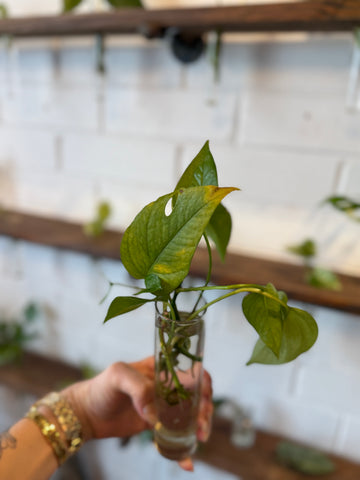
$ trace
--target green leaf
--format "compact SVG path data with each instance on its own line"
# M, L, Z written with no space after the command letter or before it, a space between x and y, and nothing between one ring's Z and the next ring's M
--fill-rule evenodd
M154 300L148 299L144 299L137 297L125 296L120 297L116 297L112 302L109 307L107 314L104 320L104 323L111 319L115 317L129 312L136 309L149 302Z
M63 0L63 11L66 12L73 10L75 8L82 3L82 0Z
M214 243L222 261L224 261L228 244L229 243L232 227L232 223L231 216L227 209L221 204L216 208L216 209L206 229L206 233L208 236Z
M104 222L110 216L111 212L111 206L108 202L104 201L103 201L99 203L97 207L97 216L99 220Z
M177 190L176 192L163 196L146 206L135 218L124 234L121 245L121 258L125 267L134 278L145 278L152 274L156 274L161 280L163 293L169 293L175 289L188 274L192 258L203 233L215 209L224 197L237 188L221 188L213 186L202 186ZM178 198L170 215L166 215L165 208L175 194Z
M282 305L278 300L280 297L274 287L270 284L265 289L266 293L272 295L273 299L259 293L251 293L244 297L242 307L244 314L250 324L252 325L259 335L261 339L274 354L278 358L280 350L282 338L283 321L286 314L287 307Z
M175 189L186 188L196 186L202 186L211 185L218 186L218 177L215 162L209 147L209 141L207 141L199 152L186 169L177 184Z
M292 307L288 307L287 313L283 320L283 327L280 351L278 358L274 353L261 339L258 340L248 364L258 363L274 365L286 363L293 360L303 353L310 349L317 339L318 333L318 327L313 317L308 312Z
M306 258L310 258L315 256L317 252L317 250L316 243L311 239L307 239L301 243L297 245L294 245L287 247L287 250L292 253Z
M161 291L162 286L161 285L161 281L158 275L154 274L150 274L145 278L145 282L146 288L148 292L155 293Z
M360 208L360 203L359 203L348 197L344 196L333 196L325 199L323 203L327 203L331 205L336 209L346 214L351 218L356 221L360 221L360 217L357 215Z
M355 28L354 32L354 36L357 47L360 49L360 27L356 27L358 28Z
M0 6L0 18L3 19L8 18L8 10L5 4L1 3Z
M323 453L313 448L297 444L287 441L281 441L276 448L276 456L280 462L289 467L304 474L311 475L320 475L329 474L335 471L335 466L329 457Z
M24 312L25 319L27 322L31 322L35 320L35 319L39 314L39 309L36 303L30 303L25 307Z
M142 7L142 2L139 0L107 0L110 5L116 8L127 7Z
M209 147L209 141L207 141L200 151L186 169L177 184L176 189L192 187L193 186L202 186L211 185L218 186L218 179L216 165L212 154ZM231 216L224 206L219 205L215 211L206 229L207 236L213 241L223 262L224 261L227 247L229 242L232 227Z
M307 283L312 286L317 288L321 288L338 291L341 290L342 286L340 281L336 275L336 274L328 270L319 267L315 267L307 274L306 279Z

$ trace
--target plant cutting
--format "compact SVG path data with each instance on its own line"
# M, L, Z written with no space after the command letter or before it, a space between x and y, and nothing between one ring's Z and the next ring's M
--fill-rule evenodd
M154 430L155 441L160 452L167 458L179 460L193 453L196 447L196 421L201 381L204 344L204 314L212 305L238 294L247 293L242 302L242 309L246 319L254 328L259 336L248 364L282 364L293 360L312 346L316 340L318 332L317 324L311 315L305 311L290 306L285 293L277 290L273 285L241 284L221 286L211 285L212 255L211 244L215 246L221 258L224 260L231 232L231 216L221 202L228 195L240 189L233 187L219 187L216 166L207 141L203 147L184 172L173 191L159 198L142 209L124 233L120 247L121 261L132 277L145 280L143 288L138 288L133 295L115 297L110 304L105 321L134 310L148 303L155 303L155 345L156 397L158 420ZM186 287L183 283L189 273L192 259L202 237L207 248L209 263L207 275L203 285ZM217 297L207 302L205 294L210 291L220 292ZM190 307L189 297L194 301ZM239 311L239 321L243 317Z

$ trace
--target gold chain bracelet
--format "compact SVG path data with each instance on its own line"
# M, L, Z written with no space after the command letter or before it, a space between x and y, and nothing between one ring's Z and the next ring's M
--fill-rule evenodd
M71 406L58 392L51 392L43 398L37 401L30 409L26 416L31 419L37 424L41 431L52 447L60 465L70 456L77 451L81 447L83 443L82 426ZM65 441L63 442L59 431L57 431L56 426L47 420L39 411L42 406L46 406L50 409L62 431Z
M42 434L52 448L55 455L57 459L59 466L68 458L67 449L63 442L62 442L60 434L57 430L55 425L47 420L43 415L39 413L37 409L32 406L26 416L26 418L33 420L40 430Z

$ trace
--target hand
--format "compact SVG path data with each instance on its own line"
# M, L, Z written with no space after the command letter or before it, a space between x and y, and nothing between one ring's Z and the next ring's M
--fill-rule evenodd
M155 390L154 385L154 358L150 357L138 362L128 364L121 362L113 364L93 379L77 383L65 389L62 394L68 399L82 423L85 440L113 437L129 437L151 427L156 423L156 411L154 401ZM213 410L211 380L210 375L204 370L201 402L199 411L197 436L200 441L206 441L209 435L211 427L211 418ZM193 470L191 458L178 462L184 470Z

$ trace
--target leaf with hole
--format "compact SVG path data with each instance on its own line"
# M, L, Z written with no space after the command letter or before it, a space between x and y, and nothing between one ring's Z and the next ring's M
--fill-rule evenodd
M188 273L191 261L201 237L214 211L224 197L237 188L221 188L213 186L202 186L180 189L174 193L163 196L146 206L136 217L124 234L121 246L121 258L125 267L134 278L145 278L152 274L157 275L161 281L162 293L169 293L179 286ZM175 193L177 200L170 215L166 216L165 209Z

